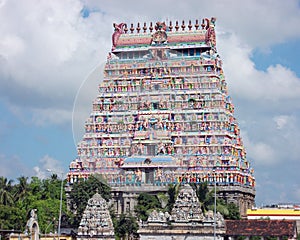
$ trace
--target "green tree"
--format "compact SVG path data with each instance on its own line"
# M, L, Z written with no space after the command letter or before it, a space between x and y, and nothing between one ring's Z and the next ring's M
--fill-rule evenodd
M195 184L191 186L195 189L198 198L201 204L202 211L205 212L210 209L213 208L214 204L214 191L209 191L209 189L207 183L208 182L203 182L205 183Z
M0 177L0 204L5 205L5 206L14 204L14 200L12 192L12 185L13 181L8 179L4 177Z
M241 219L241 218L238 206L236 204L232 203L227 203L227 207L229 212L227 216L225 216L226 219L237 220Z
M143 221L146 221L151 211L152 210L157 209L161 209L161 204L157 196L146 193L142 193L138 196L137 200L137 204L135 208L135 210L137 217Z
M252 236L248 239L253 240L261 240L261 237L259 236Z
M15 201L21 201L25 199L27 194L28 194L29 189L29 185L27 181L28 181L28 177L22 176L18 178L17 177L18 182L14 187L14 197Z
M26 223L27 219L26 218L26 212L18 207L5 205L0 205L0 229L4 229L8 230L9 229L24 230Z
M138 223L136 222L136 218L131 215L129 215L121 214L119 218L114 221L114 226L116 239L133 239L138 238L138 232L137 234L138 228Z
M211 206L213 209L214 203L214 191L209 191L209 189L207 183L208 182L206 182L198 184L194 183L189 184L193 187L192 188L196 191L196 194L201 204L201 208L203 212L207 212L206 211L211 209Z
M56 199L60 199L61 187L61 183L62 185L61 179L58 178L56 174L52 174L50 179L46 179L42 180L42 188L40 193L41 195L41 199L49 199L47 198ZM63 199L63 200L67 200L65 198L65 190L63 186ZM66 184L66 180L63 181L63 185L64 187Z
M14 229L24 231L29 215L31 209L38 209L38 219L41 232L44 232L48 225L53 222L54 217L56 220L56 227L59 214L60 203L61 180L56 175L48 179L41 180L37 177L32 177L30 182L28 184L28 178L23 176L19 177L17 184L13 185L11 180L8 181L6 177L0 177L0 229ZM65 193L63 190L63 197L62 210L65 215L70 215L66 207L66 200Z
M191 185L196 192L197 196L199 200L202 205L201 207L203 212L205 212L209 210L214 210L214 196L215 198L214 188L210 190L209 189L207 183L205 182L206 183L196 184L192 183ZM216 202L216 211L220 212L224 217L226 219L230 219L234 220L236 219L240 219L240 215L238 206L233 203L226 203L224 200L217 197ZM218 189L215 190L218 191Z
M169 199L166 207L165 210L170 213L173 207L179 192L179 190L180 184L170 184L168 190L167 194L168 192Z
M69 201L70 211L74 213L75 213L72 217L72 224L74 227L78 227L84 211L88 201L98 190L98 193L107 201L112 198L111 197L110 192L110 188L102 178L100 175L92 175L94 176L90 176L87 180L83 180L83 179L77 182L72 185L72 190L69 195Z
M23 201L18 201L18 205L22 208L28 213L29 213L31 209L37 209L37 212L40 230L43 234L48 227L47 231L53 231L54 224L57 227L59 217L60 205L61 179L57 178L57 175L53 174L50 179L40 179L36 177L32 177L30 182L28 186L28 193ZM65 191L64 187L63 187L62 202L62 212L64 216L64 214L71 215L67 210ZM53 226L50 228L47 226L51 223ZM63 186L65 186L66 180L63 181ZM54 222L53 219L57 219Z
M29 185L29 197L31 201L35 200L42 199L42 195L43 185L42 180L37 177L33 176L35 177L32 177L30 182Z
M35 201L31 204L30 209L37 209L38 219L40 229L42 233L45 233L45 231L48 225L53 222L53 225L58 226L59 212L60 200L58 199L52 199L48 198L48 199L39 200ZM62 206L62 212L66 212L66 207L64 203ZM47 232L53 230L53 227L47 229ZM54 223L53 219L55 219Z

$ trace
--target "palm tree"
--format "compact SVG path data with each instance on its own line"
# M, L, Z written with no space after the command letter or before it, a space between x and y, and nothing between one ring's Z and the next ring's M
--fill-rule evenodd
M12 205L14 203L14 199L12 193L12 184L13 180L9 180L5 177L0 177L0 204L5 205Z
M191 184L191 185L194 189L196 192L198 198L202 205L201 207L203 212L205 212L209 210L214 210L214 189L209 190L207 183L205 182L206 183L196 184ZM222 199L217 197L216 202L216 208L217 212L219 212L223 215L225 219L240 219L239 210L237 206L233 203L227 203Z
M22 176L18 178L19 183L15 186L15 195L14 193L15 199L16 201L21 200L23 200L26 196L28 193L29 187L27 182L28 178L29 177Z
M180 184L170 184L168 190L168 192L169 200L167 204L166 209L168 212L172 212L171 211L173 207L179 192Z

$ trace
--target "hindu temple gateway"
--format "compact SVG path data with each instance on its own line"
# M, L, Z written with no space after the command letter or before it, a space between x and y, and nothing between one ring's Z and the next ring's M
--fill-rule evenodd
M170 23L161 22L146 24L114 24L114 32L112 36L112 48L108 56L104 71L104 78L99 80L99 92L93 103L93 109L85 124L85 132L82 140L77 144L78 156L70 165L68 180L70 184L81 178L87 178L92 174L101 174L111 186L115 201L117 212L119 213L133 210L134 198L141 192L164 192L170 183L197 183L206 182L211 186L217 185L219 197L239 205L242 216L254 204L255 190L255 180L240 134L240 130L234 114L234 106L229 95L220 57L216 47L215 18L194 21Z

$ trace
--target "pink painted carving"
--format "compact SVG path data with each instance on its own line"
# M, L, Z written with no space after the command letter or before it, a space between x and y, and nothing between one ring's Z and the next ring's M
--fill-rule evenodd
M156 22L155 30L161 30L166 31L167 27L165 22Z
M121 34L124 33L123 29L125 25L125 23L122 23L118 24L114 23L113 25L115 29L115 30L112 36L112 51L115 50L116 46L117 46L117 42Z
M215 24L216 18L211 18L211 20L210 20L206 18L206 20L205 18L207 25L206 23L206 28L207 32L206 33L205 40L208 45L209 42L214 49L216 46L216 39L215 28Z

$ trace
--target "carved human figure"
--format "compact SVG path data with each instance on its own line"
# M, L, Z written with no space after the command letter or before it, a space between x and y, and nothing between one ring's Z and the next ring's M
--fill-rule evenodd
M215 29L215 24L216 18L211 18L211 20L207 19L206 20L207 24L206 28L207 30L205 38L206 42L211 44L211 45L214 49L216 46L216 36L215 31L214 27Z
M123 32L123 28L125 25L125 23L122 23L118 24L114 23L113 25L115 29L113 30L115 30L112 36L112 51L115 50L117 42L120 37L120 36Z

